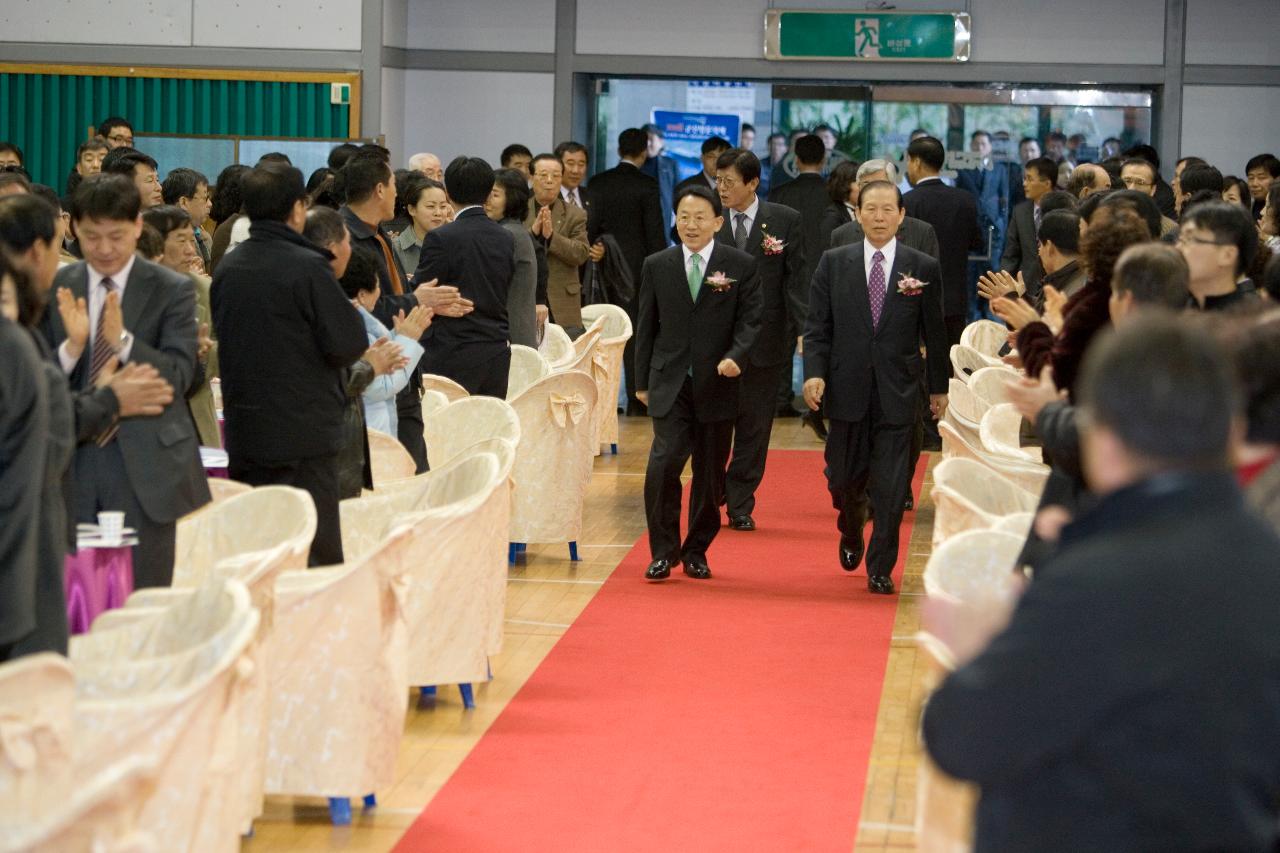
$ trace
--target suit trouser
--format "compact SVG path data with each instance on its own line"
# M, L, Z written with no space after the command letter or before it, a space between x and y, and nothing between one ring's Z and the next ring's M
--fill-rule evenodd
M80 523L96 523L98 511L124 511L124 525L136 529L139 542L132 550L134 589L171 586L175 551L176 522L159 523L148 517L138 500L127 473L118 440L113 440L104 447L84 447L76 452L76 520Z
M785 366L789 375L789 364L763 367L748 363L739 379L739 403L738 414L733 427L732 457L726 473L725 495L729 517L752 514L755 504L754 494L764 475L768 448L776 405L776 394L779 374Z
M273 485L284 485L302 489L310 494L315 505L317 516L316 532L309 553L308 566L334 566L344 562L340 523L338 457L334 454L289 461L256 462L232 457L229 468L231 478L254 486Z
M734 420L699 422L695 413L691 380L687 376L671 410L666 416L653 418L654 437L645 477L644 496L652 559L672 559L692 556L703 557L721 527L720 496L733 433ZM682 546L680 539L681 473L692 456L692 479L688 512L688 532Z
M511 352L508 346L501 349L477 352L463 350L446 359L440 359L432 364L432 372L448 377L461 385L473 396L490 396L505 400L509 376ZM418 427L421 429L420 414Z
M885 421L874 384L868 414L860 421L831 420L825 454L826 474L834 508L839 512L838 526L843 536L855 536L865 523L868 495L874 513L873 530L867 549L867 571L870 576L888 577L897 561L899 546L899 529L903 514L907 479L911 423L893 424Z
M793 408L796 394L793 384L793 374L792 367L796 350L797 339L803 332L803 328L798 328L795 324L788 322L788 334L789 344L786 362L786 370L779 376L776 405L778 409Z

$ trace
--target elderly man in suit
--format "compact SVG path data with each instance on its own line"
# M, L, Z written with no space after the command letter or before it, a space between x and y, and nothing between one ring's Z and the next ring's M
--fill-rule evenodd
M688 187L676 197L677 222L682 243L645 259L641 280L637 334L637 395L649 408L655 431L643 489L651 555L645 578L654 582L667 579L673 566L683 562L685 575L700 580L711 577L706 554L720 527L719 499L735 421L739 414L739 380L759 330L760 305L758 265L753 257L714 238L724 225L720 198L705 187ZM681 473L692 455L693 467L688 532L683 544L680 539Z
M647 157L647 134L639 128L629 128L620 133L618 139L619 165L592 178L589 189L590 205L588 223L589 238L600 257L592 256L597 261L603 257L603 243L599 242L601 235L611 235L617 243L632 273L633 282L640 282L642 265L646 257L666 247L658 181L639 171ZM625 378L628 400L627 414L645 413L636 395L635 338L627 342L624 352ZM634 325L638 320L636 306L634 300L626 307Z
M858 210L865 241L826 252L813 278L804 341L805 401L814 411L824 399L831 424L826 450L826 472L841 534L838 558L846 571L855 571L864 554L863 530L869 493L875 525L867 555L868 589L877 594L893 594L894 586L890 576L898 557L899 533L908 475L910 431L916 417L921 366L920 341L925 340L931 411L938 418L946 407L947 361L934 355L947 347L940 302L930 290L941 282L941 270L936 260L900 243L895 237L905 215L899 190L887 181L868 184L860 194Z
M85 261L64 267L55 278L55 290L68 290L77 310L50 313L47 331L74 390L92 389L114 365L135 362L152 365L174 389L188 389L196 370L197 327L195 290L187 277L136 256L135 249L141 230L141 195L132 181L125 176L104 174L87 177L73 195L71 213ZM177 519L208 502L211 498L199 456L196 430L181 394L156 417L118 419L76 451L76 517L78 522L94 522L100 510L124 511L126 525L137 529L139 544L133 549L135 587L168 586L172 578Z
M584 210L568 204L561 196L563 168L559 159L553 153L538 154L531 163L533 194L526 223L534 237L545 245L548 271L547 292L552 319L574 338L582 333L580 269L588 257L587 216Z
M763 478L778 389L784 371L789 372L793 336L789 330L799 328L804 313L805 261L801 215L791 208L760 200L757 194L761 165L755 154L738 147L724 152L717 161L718 193L725 211L724 222L715 239L722 245L732 245L756 259L760 280L760 329L739 380L739 410L734 426L732 458L727 471L725 493L730 529L744 531L754 530L755 492Z
M930 256L937 260L941 257L936 231L930 223L905 215L896 235L897 239L905 245ZM866 161L857 169L856 181L860 194L862 189L872 182L887 181L896 185L898 181L898 171L891 161L880 159ZM862 242L865 237L861 223L856 219L832 230L829 247L822 247L822 251ZM816 261L810 264L816 269Z

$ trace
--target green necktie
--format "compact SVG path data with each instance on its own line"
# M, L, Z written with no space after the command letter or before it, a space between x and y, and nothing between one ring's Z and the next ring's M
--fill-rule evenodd
M691 266L688 276L688 283L690 290L691 298L696 302L697 297L702 283L701 258L699 254L695 253L691 255Z

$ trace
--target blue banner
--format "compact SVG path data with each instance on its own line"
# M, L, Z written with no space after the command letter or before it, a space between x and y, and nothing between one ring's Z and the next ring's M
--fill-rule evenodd
M732 147L737 145L741 120L738 115L667 111L654 109L652 113L652 120L665 134L666 153L676 159L681 181L701 171L701 145L708 137L719 136L727 140Z

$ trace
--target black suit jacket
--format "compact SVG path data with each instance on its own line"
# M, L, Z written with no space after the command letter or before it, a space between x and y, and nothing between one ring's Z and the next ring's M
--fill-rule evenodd
M999 268L1015 275L1022 271L1028 301L1034 302L1041 292L1041 282L1043 275L1038 256L1038 241L1034 218L1034 205L1030 200L1026 200L1015 207L1010 218L1009 230Z
M253 223L250 238L219 262L211 287L213 320L219 343L227 449L232 458L270 464L337 454L344 443L343 427L346 398L342 369L356 362L368 347L364 324L332 273L328 254L282 223L259 220Z
M956 187L969 192L975 197L979 216L979 227L985 232L988 226L993 227L995 231L995 244L1000 245L1004 237L1011 207L1010 201L1009 173L1004 163L994 162L991 169L964 169L957 172Z
M939 243L942 278L942 301L944 316L966 316L968 312L968 256L971 251L985 251L985 238L978 224L977 207L973 195L963 190L947 186L939 180L922 181L903 197L907 215L927 222L933 226Z
M899 228L896 237L900 243L930 256L940 261L940 249L936 233L929 223L907 216ZM830 240L830 249L857 243L861 244L865 237L861 224L854 220L843 225L833 231Z
M951 674L926 704L922 728L927 749L942 770L982 787L976 818L976 851L1275 850L1280 785L1280 637L1274 629L1275 602L1280 599L1276 533L1247 508L1231 474L1169 474L1113 493L1062 531L1057 553L1039 568L1007 625L976 658ZM1230 582L1205 567L1230 566Z
M678 166L675 158L665 154L661 154L657 157L649 157L641 168L642 173L654 178L658 181L660 193L660 205L664 226L670 221L673 214L673 204L674 192L678 176Z
M138 257L133 263L121 304L124 328L134 335L129 361L152 365L175 388L175 398L159 416L130 418L120 421L117 438L131 488L149 519L160 524L169 523L210 501L210 495L198 450L198 437L182 391L189 387L196 371L196 295L190 278ZM54 288L68 287L76 298L87 298L88 268L84 261L62 268L55 277ZM91 348L87 346L69 377L72 389L85 392L90 386ZM57 311L51 311L47 328L54 350L67 338ZM77 455L99 452L95 444L82 445Z
M644 258L668 246L663 231L663 219L658 182L629 163L624 162L592 178L589 188L588 237L593 244L604 234L612 235L618 243L633 274L633 279L638 282Z
M805 274L807 264L803 246L801 217L796 211L778 204L760 202L748 236L745 251L756 259L760 282L760 329L750 353L750 363L760 367L781 365L791 357L793 340L790 330L799 328L803 321L809 280ZM725 223L716 237L717 246L735 246L732 223L733 212L725 208ZM763 246L766 235L782 240L785 245L781 253L766 255Z
M681 245L645 258L642 272L636 338L636 390L649 392L648 411L654 418L668 415L687 376L692 375L695 413L701 423L737 418L739 380L718 375L717 364L726 357L744 367L759 329L760 306L759 277L754 257L716 240L696 302L691 298ZM705 279L719 272L734 280L728 289L716 292Z
M433 361L471 351L479 361L488 358L509 346L507 300L515 270L515 245L513 235L501 225L489 219L482 208L474 207L462 212L454 221L431 232L424 240L415 281L438 279L440 284L456 286L463 297L471 300L475 306L473 312L459 318L435 316L424 337L424 361L429 369Z
M804 338L805 378L823 378L826 383L824 402L827 415L835 420L858 421L868 416L873 384L887 423L912 424L917 414L920 371L927 368L927 385L930 394L946 394L950 368L946 358L930 357L923 368L919 345L922 339L931 355L948 352L947 337L938 299L929 297L929 289L937 286L942 274L936 260L899 242L886 285L886 296L879 325L873 329L864 258L864 246L860 243L829 250L822 257L812 283L809 310ZM927 283L922 294L914 296L902 295L896 285L904 274Z
M830 201L825 178L816 173L801 173L794 179L770 191L768 201L791 208L799 213L801 219L803 240L802 245L806 263L803 273L803 281L810 281L821 255L827 248L823 223ZM803 294L807 299L807 291Z

